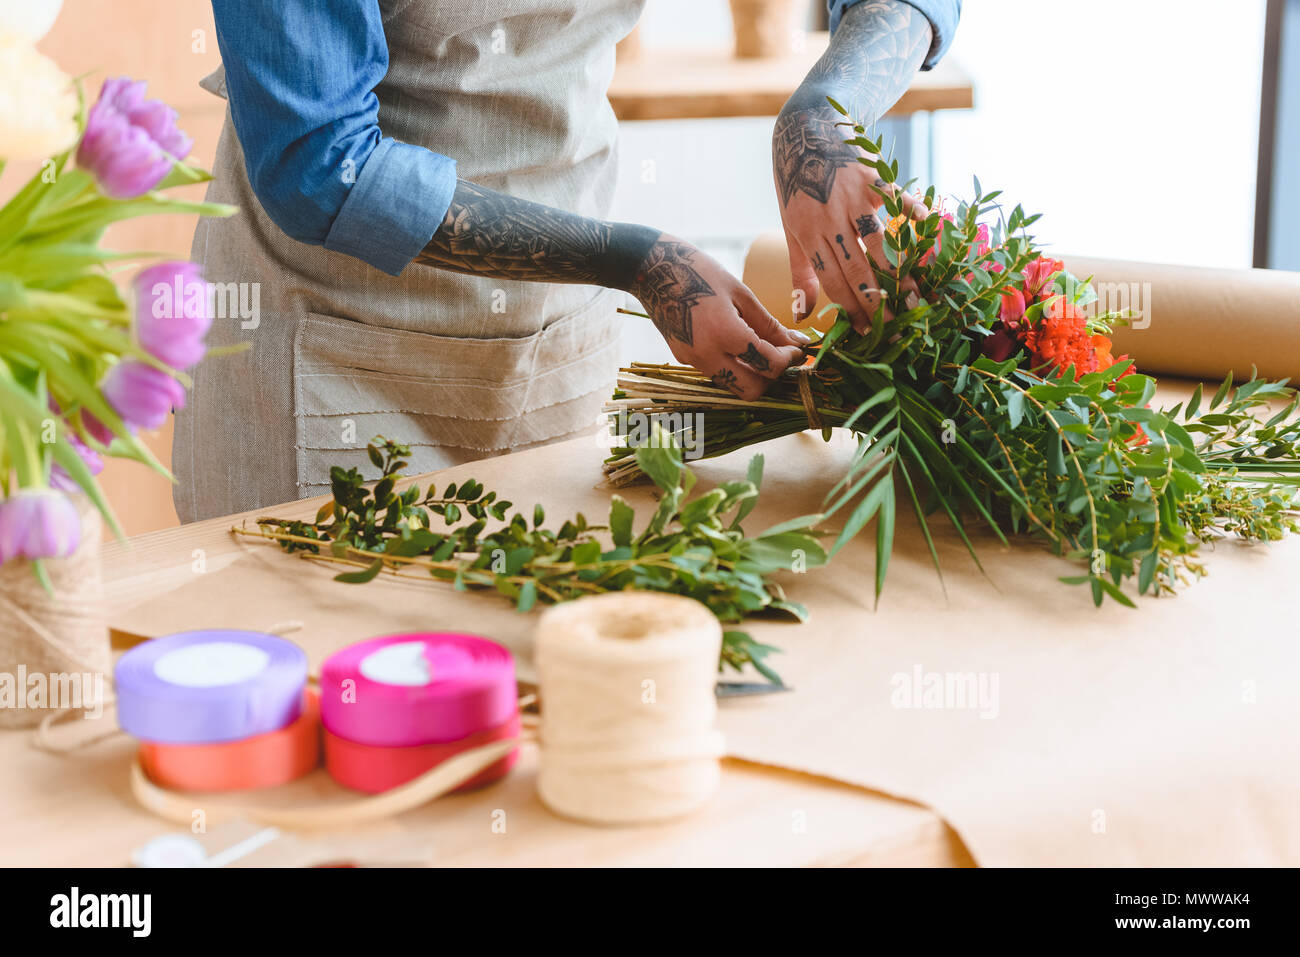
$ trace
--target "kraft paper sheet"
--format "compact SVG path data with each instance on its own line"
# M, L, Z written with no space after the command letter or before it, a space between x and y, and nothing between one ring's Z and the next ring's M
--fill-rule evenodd
M1300 541L1255 548L1226 543L1204 550L1210 575L1173 598L1142 599L1136 612L1113 604L1096 610L1087 591L1054 580L1078 569L1031 543L1004 548L988 537L977 540L988 578L974 568L953 531L934 523L947 592L941 587L909 508L900 501L896 548L881 605L872 608L873 535L861 535L827 567L782 577L789 595L812 611L809 624L748 621L754 637L785 649L774 662L795 692L723 703L720 720L731 756L832 778L924 803L945 816L982 865L1275 865L1300 863L1300 651L1290 594L1300 566ZM408 628L469 630L491 636L517 651L521 680L531 680L531 615L520 615L494 593L458 594L445 585L380 579L360 587L334 583L333 572L257 542L234 564L119 616L115 628L147 636L206 626L263 628L295 618L305 626L290 636L307 650L314 668L334 649L361 638ZM553 521L582 510L592 522L603 521L611 492L599 481L602 449L588 437L449 470L442 481L473 476L522 506L541 500ZM825 491L845 467L852 443L803 434L762 446L767 466L760 505L744 524L751 533L818 507ZM952 675L982 677L986 699L926 698L927 681ZM748 452L694 465L704 484L743 474ZM624 491L644 522L652 499L646 487ZM915 685L922 693L911 701L901 696Z

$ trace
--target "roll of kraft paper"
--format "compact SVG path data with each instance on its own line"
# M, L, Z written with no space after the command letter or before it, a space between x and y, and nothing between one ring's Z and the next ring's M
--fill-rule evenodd
M1239 378L1249 375L1253 364L1263 377L1300 379L1300 272L1254 269L1222 269L1158 264L1060 254L1068 270L1082 280L1092 276L1102 310L1131 310L1138 314L1129 326L1116 326L1113 353L1133 356L1141 371L1219 380L1230 371ZM772 232L760 235L751 246L744 264L743 280L773 315L787 325L793 325L791 277L786 241L782 233ZM825 332L836 318L833 313L803 322ZM828 301L823 293L811 311L813 317Z
M355 743L383 747L405 747L457 741L485 729L500 726L518 711L513 657L507 649L485 638L468 634L420 632L385 636L353 644L328 657L321 668L322 721L327 732Z
M301 714L307 670L307 657L297 644L273 635L250 631L208 630L172 634L142 644L124 654L115 668L118 722L126 732L144 741L172 744L203 744L237 740L276 731L294 722Z
M275 786L297 780L320 764L320 728L318 695L308 690L305 694L301 713L296 720L278 730L240 740L207 744L167 744L143 742L140 749L140 760L145 772L154 783L173 790L210 792L246 790Z
M384 792L413 780L457 754L494 742L517 737L520 733L520 719L517 709L506 722L455 741L407 747L379 747L357 743L325 731L326 769L333 779L343 786L367 793L375 794ZM518 751L514 750L453 790L464 791L483 786L504 776L517 760Z
M672 819L701 807L717 789L725 741L713 726L716 713L714 688L722 635L718 620L705 606L689 598L649 592L624 591L579 599L547 609L538 623L535 654L542 698L541 755L538 788L542 801L559 814L585 822L608 824L637 824Z
M1112 338L1114 355L1130 354L1140 371L1219 380L1230 371L1238 378L1249 377L1253 365L1264 378L1300 378L1300 273L1278 270L1201 268L1077 256L1061 254L1068 271L1083 280L1092 275L1101 310L1130 310L1138 314L1128 326L1116 326Z

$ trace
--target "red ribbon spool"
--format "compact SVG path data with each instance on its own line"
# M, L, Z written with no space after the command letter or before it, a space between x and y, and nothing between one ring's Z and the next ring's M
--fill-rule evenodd
M457 740L412 746L388 747L359 744L324 730L326 769L333 779L343 786L371 794L383 792L412 780L460 752L493 742L517 736L521 727L517 709L506 722ZM482 786L503 777L517 760L519 752L515 749L455 790L459 792Z

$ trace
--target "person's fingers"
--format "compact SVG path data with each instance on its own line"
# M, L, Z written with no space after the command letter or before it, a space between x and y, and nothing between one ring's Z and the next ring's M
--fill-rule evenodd
M871 224L861 222L865 217L859 216L851 225L854 229L850 254L839 261L844 278L867 320L861 326L855 318L855 329L864 334L878 317L887 322L894 317L887 307L881 312L885 294L875 272L881 267L874 263L864 248L864 242L858 234L859 226L867 226ZM867 231L868 240L874 240L875 245L881 245L880 233ZM847 246L842 235L836 234L836 245Z
M897 275L897 267L889 261L885 250L883 233L871 233L862 239L862 246L874 270L883 272L890 276Z
M803 332L787 328L772 316L749 288L741 283L732 297L732 303L746 326L756 334L760 340L777 348L786 347L799 351L810 342L810 338ZM728 349L731 353L737 350Z
M872 189L882 202L885 196L897 196L901 201L903 212L910 218L918 221L926 219L930 213L921 198L905 191L897 184L887 183L877 175L872 184Z
M804 253L801 246L790 230L785 229L790 262L792 285L791 313L795 324L803 322L808 316L817 301L820 289L815 263Z
M715 386L725 389L743 399L750 400L760 397L768 386L770 380L764 378L747 366L731 356L722 356L715 363L711 372L708 368L700 368L708 375Z
M822 281L828 293L845 311L854 329L860 333L867 333L883 295L866 255L862 250L855 229L847 228L828 236L828 267Z
M855 230L860 238L864 240L873 235L881 235L883 231L881 222L874 208L857 215L854 221Z
M747 330L727 346L728 354L746 365L765 378L774 379L789 366L802 361L804 354L801 348L794 346L777 347L748 333Z

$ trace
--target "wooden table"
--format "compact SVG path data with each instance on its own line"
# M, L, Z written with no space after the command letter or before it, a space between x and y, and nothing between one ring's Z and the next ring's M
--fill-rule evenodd
M528 745L507 780L472 794L448 796L402 816L375 832L373 847L391 846L393 827L409 829L411 862L450 865L973 865L971 857L953 831L930 809L830 780L734 760L725 761L721 791L704 811L674 824L629 828L596 828L564 820L547 811L535 795L536 752ZM0 732L0 865L121 866L145 841L176 829L139 808L130 794L127 777L135 743L120 734L67 755L53 755L31 747L31 731ZM235 561L238 549L229 532L238 515L137 536L127 544L109 543L102 548L111 619L127 608L192 581L198 562L213 573ZM338 798L339 789L320 770L272 796L284 801ZM324 499L311 499L257 512L310 518ZM368 845L364 831L349 844L364 864ZM507 836L492 831L493 813L506 812ZM121 647L137 639L118 634L114 642ZM468 474L463 466L446 471L449 478Z
M649 47L634 58L620 57L607 95L619 120L658 120L776 115L830 43L827 32L810 32L802 52L774 58L736 59L729 47L694 50L661 50ZM938 110L972 108L974 98L972 82L953 61L944 58L930 71L918 72L912 84L887 115L898 116Z

